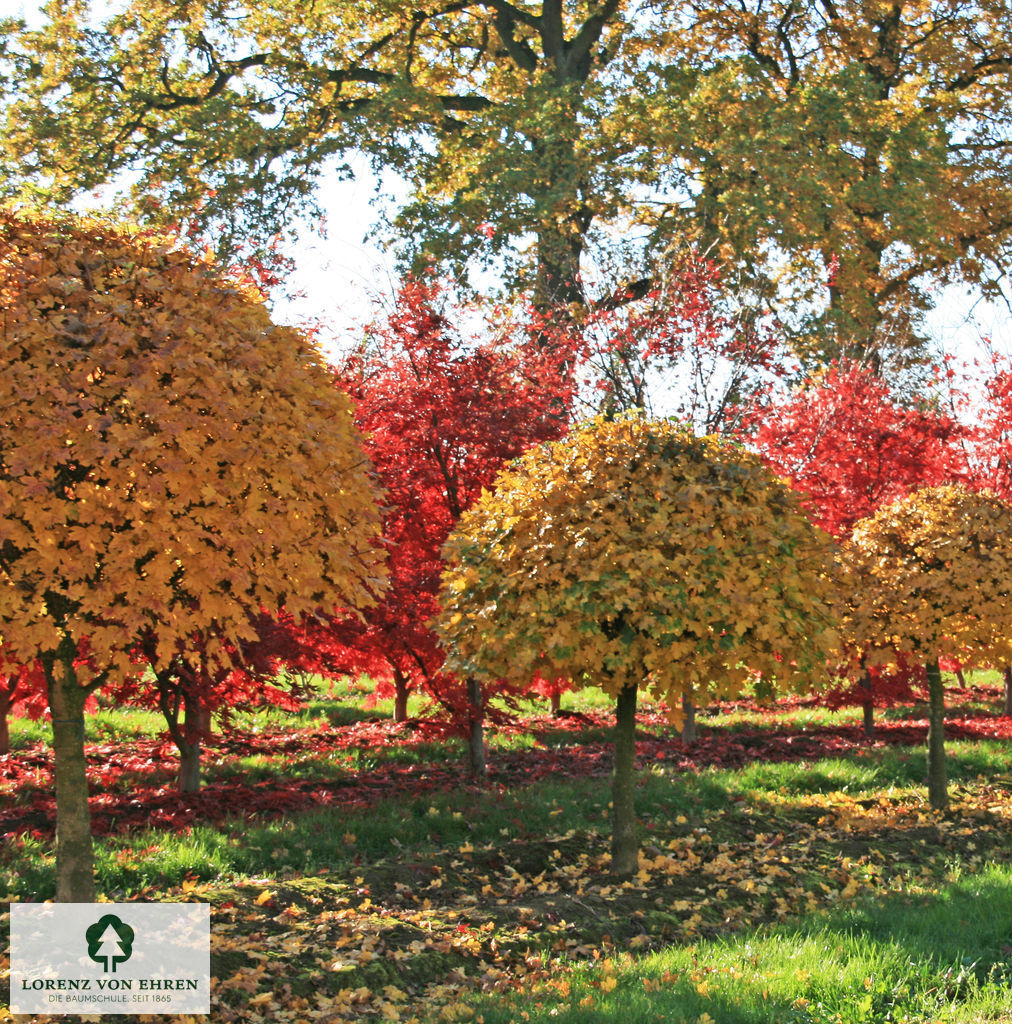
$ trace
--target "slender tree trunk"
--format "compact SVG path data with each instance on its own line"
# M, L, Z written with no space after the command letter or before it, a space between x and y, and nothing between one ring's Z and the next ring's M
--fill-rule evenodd
M1012 665L1006 665L1003 670L1004 688L1004 715L1012 715Z
M183 700L184 718L182 729L182 741L179 745L180 763L177 781L179 791L183 793L194 793L199 791L201 782L201 745L204 720L209 717L209 713L195 698L184 692Z
M863 701L862 705L863 717L863 728L865 739L872 739L875 733L874 714L874 706L873 681L870 672L866 671L861 681L861 687L867 691L868 695L867 699Z
M398 667L393 667L393 675L395 692L393 720L398 723L406 722L408 716L407 711L409 692L408 679L404 672Z
M95 899L92 837L84 747L84 708L86 692L79 684L74 666L76 645L64 638L56 655L43 658L52 718L57 812L56 846L57 902L92 903Z
M177 779L178 790L183 793L195 793L199 791L201 781L200 744L198 740L191 743L184 743L180 749L180 764Z
M637 692L636 686L627 686L618 695L616 703L616 720L614 736L614 765L612 791L613 817L612 858L612 872L619 877L628 877L635 873L638 867L638 844L635 811L635 739Z
M947 770L944 747L944 689L937 658L926 666L929 694L929 725L927 747L929 804L934 810L944 810L948 807L947 784Z
M862 704L863 718L863 732L866 739L870 739L874 738L875 732L874 709L874 705L871 700L867 700Z
M472 776L478 779L486 775L487 767L483 728L483 697L481 683L476 679L470 677L467 681L467 694L470 707L469 744L469 769Z
M966 687L966 683L963 671L961 667L957 667L954 673L960 688L965 689Z
M550 710L553 716L557 715L561 709L561 691L557 691L550 694L549 701L550 699Z
M201 783L201 750L202 742L210 728L211 712L204 702L184 688L182 699L184 718L181 731L181 740L178 744L180 755L180 766L177 780L179 791L183 793L194 793L199 791Z
M683 694L682 702L683 716L684 714L681 732L681 739L683 744L687 746L693 745L697 741L696 709L695 705L691 697L687 694Z
M10 695L5 689L0 688L0 755L7 755L10 751L10 733L8 716L11 710L12 702Z

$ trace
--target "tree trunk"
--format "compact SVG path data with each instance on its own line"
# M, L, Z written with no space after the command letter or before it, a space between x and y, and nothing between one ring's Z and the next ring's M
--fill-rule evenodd
M616 703L616 720L614 736L614 763L612 793L613 816L612 857L612 873L621 877L628 877L635 873L638 867L638 844L635 813L635 739L637 691L636 686L627 686L618 695Z
M183 793L195 793L199 791L201 779L200 760L200 745L199 740L192 743L184 743L180 749L180 764L177 778L178 790Z
M550 702L550 710L553 716L557 715L561 708L561 691L556 691L551 693L549 698Z
M471 678L467 680L467 694L471 713L468 738L469 746L469 769L472 776L476 778L484 777L487 771L487 765L483 729L483 698L481 684L477 679Z
M1012 715L1012 665L1006 665L1003 670L1004 686L1004 715Z
M873 739L875 734L874 709L874 705L871 700L867 700L862 704L863 718L863 732L866 739Z
M863 675L859 681L859 687L867 692L867 698L862 702L863 720L863 729L865 738L871 740L874 735L874 684L871 674L866 665L864 656L862 656L860 663Z
M929 804L934 810L944 810L948 807L947 784L947 770L944 747L944 689L937 658L926 666L929 694L929 723L927 748Z
M409 689L407 676L398 668L394 666L393 673L395 691L393 721L399 723L405 722L408 716L407 712Z
M696 709L692 698L687 694L683 694L682 702L683 716L684 714L681 732L681 740L683 745L690 746L695 743L697 739L696 716Z
M965 690L966 686L966 683L962 668L957 666L954 673L960 688Z
M210 710L196 698L184 690L183 697L184 719L182 729L182 741L178 744L180 755L180 766L177 780L179 791L183 793L194 793L199 791L201 782L201 744L205 731L205 727L210 725Z
M95 901L92 836L84 748L84 708L86 692L79 684L73 662L76 654L76 645L65 639L56 654L43 659L52 718L57 814L56 844L57 902L90 903Z
M0 689L0 756L10 753L10 733L8 716L11 710L12 702L9 694L5 689Z
M583 248L583 234L577 225L569 222L564 230L554 227L538 231L537 252L538 263L534 291L534 304L536 309L543 313L556 311L564 315L574 307L583 308L585 301L580 285L580 260Z

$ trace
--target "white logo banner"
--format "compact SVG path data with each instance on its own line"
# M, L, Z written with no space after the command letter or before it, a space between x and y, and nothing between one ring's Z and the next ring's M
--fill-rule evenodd
M198 903L48 904L11 903L10 1008L12 1013L131 1014L210 1013L210 906Z

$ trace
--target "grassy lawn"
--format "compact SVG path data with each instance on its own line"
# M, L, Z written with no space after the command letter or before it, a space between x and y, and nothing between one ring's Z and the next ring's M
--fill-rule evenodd
M188 799L171 795L171 758L155 754L130 764L136 798L174 813L107 829L97 840L98 888L110 900L201 900L212 905L213 1021L447 1020L823 1024L859 1022L1012 1021L1012 819L1007 739L950 740L953 808L943 816L926 808L922 746L882 740L843 747L835 737L857 729L860 711L829 712L798 702L779 710L742 706L700 719L701 742L690 756L649 708L642 718L638 802L643 833L640 872L626 883L610 876L606 706L567 695L565 703L587 717L554 724L539 706L529 733L507 732L493 740L489 784L477 788L462 777L460 741L427 739L391 727L355 693L322 698L294 719L262 714L243 723L244 733L208 750L206 792ZM41 827L9 830L0 855L0 889L10 901L46 899L52 891L52 837ZM44 799L49 782L36 724L18 722L3 795L15 815ZM159 726L149 717L105 710L88 725L103 764L145 752ZM960 721L977 715L986 737L999 703L992 679L961 696ZM128 797L111 771L95 780L97 812ZM923 717L915 706L879 715L884 736ZM270 796L252 816L229 815L220 802L249 807L260 792Z

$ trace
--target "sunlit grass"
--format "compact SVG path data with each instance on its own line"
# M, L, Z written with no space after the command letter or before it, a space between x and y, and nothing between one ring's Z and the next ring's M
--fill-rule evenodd
M720 1024L861 1024L875 1022L949 1022L967 1024L997 1020L1009 1010L1011 970L1007 926L1012 917L1012 870L1007 864L991 865L974 876L943 885L928 897L863 900L853 906L815 915L805 920L682 945L640 958L621 954L594 965L581 965L547 984L503 998L471 1000L470 1006L485 1024L510 1024L518 1020L559 1024L652 1024L656 1022Z

